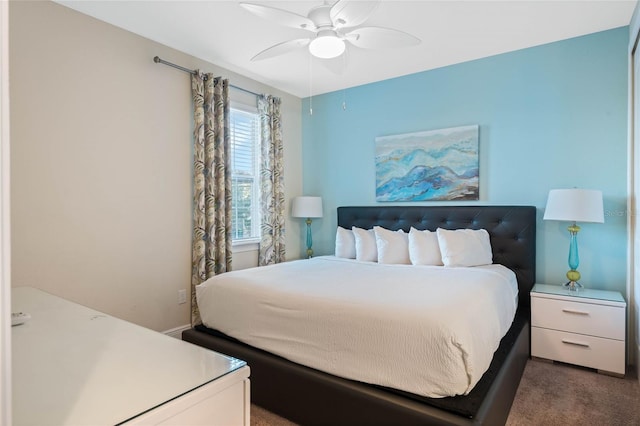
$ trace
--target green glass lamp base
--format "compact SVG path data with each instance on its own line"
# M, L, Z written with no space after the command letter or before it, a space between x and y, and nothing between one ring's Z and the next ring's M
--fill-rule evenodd
M581 276L579 272L574 269L569 270L566 275L569 280L568 282L563 285L568 288L571 291L576 291L580 288L584 288L583 287L578 281L579 280Z

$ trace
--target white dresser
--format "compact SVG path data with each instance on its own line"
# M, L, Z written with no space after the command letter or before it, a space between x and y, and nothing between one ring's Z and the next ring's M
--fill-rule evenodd
M250 388L249 381L249 367L244 362L124 321L32 288L22 287L12 289L12 311L30 313L31 320L12 328L13 425L105 425L128 424L219 425L249 425Z
M559 361L593 368L602 372L625 375L625 338L626 334L625 319L626 304L620 292L589 289L582 289L578 291L570 291L566 287L554 285L536 284L531 291L531 356Z

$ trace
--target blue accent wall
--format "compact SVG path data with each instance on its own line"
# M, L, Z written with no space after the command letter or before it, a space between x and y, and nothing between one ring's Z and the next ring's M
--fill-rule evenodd
M305 195L323 196L325 216L312 222L315 254L332 254L334 250L337 206L350 205L385 205L375 201L375 174L374 159L375 137L380 136L476 124L480 125L480 201L465 203L535 205L538 209L537 282L560 283L565 281L569 243L568 224L542 220L549 189L577 187L602 190L604 195L605 224L581 224L582 230L578 235L581 281L585 286L625 291L626 270L627 152L627 64L628 26L616 29L463 63L312 97L313 115L309 114L310 98L303 99L303 186ZM458 204L454 202L430 202L434 204Z

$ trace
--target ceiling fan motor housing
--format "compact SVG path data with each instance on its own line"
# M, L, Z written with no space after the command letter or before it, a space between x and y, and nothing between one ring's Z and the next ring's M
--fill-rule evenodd
M321 5L314 8L310 10L308 14L308 18L314 22L316 26L319 31L327 29L333 29L333 23L330 16L331 5Z

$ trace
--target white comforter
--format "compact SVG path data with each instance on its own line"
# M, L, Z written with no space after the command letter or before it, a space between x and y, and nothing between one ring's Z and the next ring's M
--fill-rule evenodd
M510 327L517 307L517 282L513 272L500 265L467 268L403 265L384 265L327 256L226 273L212 278L196 287L198 305L204 325L220 331L241 341L301 364L342 377L398 389L430 397L442 397L468 393L488 368L501 339Z

